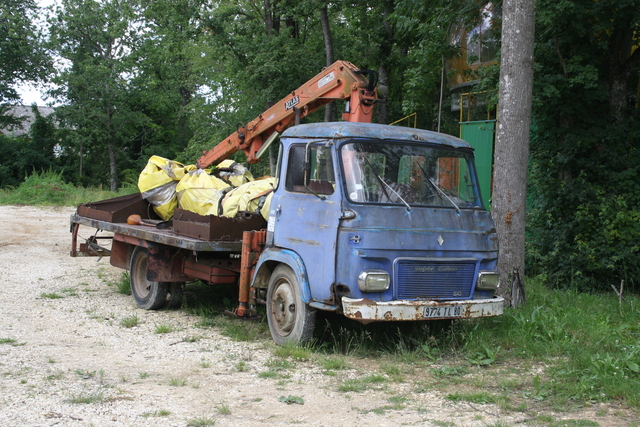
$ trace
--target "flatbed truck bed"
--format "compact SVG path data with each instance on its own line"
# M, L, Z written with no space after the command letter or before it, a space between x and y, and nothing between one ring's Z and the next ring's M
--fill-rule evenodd
M225 252L240 253L242 245L241 240L215 240L211 241L199 239L177 234L171 229L159 229L155 227L142 225L131 225L127 223L115 223L81 216L76 213L71 215L70 221L73 228L75 224L86 226L95 229L157 243L173 247L196 252Z

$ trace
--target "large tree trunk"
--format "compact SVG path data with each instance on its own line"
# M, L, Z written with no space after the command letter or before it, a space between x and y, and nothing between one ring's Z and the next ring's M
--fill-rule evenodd
M118 188L117 187L117 171L115 153L116 150L115 145L114 137L110 137L108 144L109 159L110 171L110 189L112 192L116 192Z
M326 4L320 10L320 15L323 33L325 47L326 61L326 66L330 66L334 61L333 47L333 43L328 15L328 8ZM330 103L325 106L325 112L324 121L327 122L334 120L333 115L334 107L333 103Z
M627 118L629 111L629 100L635 94L629 91L629 80L633 74L638 72L638 64L640 60L640 49L636 49L632 54L632 43L635 35L630 22L627 25L621 26L614 31L609 38L608 47L608 55L609 73L608 77L609 91L609 112L616 122L621 122ZM633 15L633 11L628 11L629 22Z
M380 52L384 55L388 56L391 51L394 38L394 33L393 26L390 20L390 15L393 10L394 6L393 2L387 1L383 8L382 20L385 36L381 42L380 47ZM383 86L388 86L391 79L389 69L386 64L389 61L383 59L379 65L378 72L379 84ZM388 123L389 110L386 102L381 102L376 105L376 114L378 123L384 124Z
M498 293L506 299L507 305L516 306L524 300L523 292L526 200L527 174L533 77L534 26L535 4L530 0L504 0L503 7L502 50L500 73L499 106L495 155L492 213L499 239L499 269L501 276L501 285Z

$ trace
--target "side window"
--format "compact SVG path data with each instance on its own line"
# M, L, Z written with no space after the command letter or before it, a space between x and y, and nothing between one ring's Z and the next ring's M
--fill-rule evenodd
M309 146L309 159L305 160L305 152L308 146L302 145L296 145L291 148L287 167L286 190L291 192L312 193L327 195L333 194L335 186L334 170L330 149L323 147ZM305 164L307 160L309 163L309 167L305 174Z

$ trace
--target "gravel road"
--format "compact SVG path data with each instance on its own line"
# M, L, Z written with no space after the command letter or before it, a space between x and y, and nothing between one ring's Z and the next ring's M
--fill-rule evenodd
M505 412L495 405L474 405L447 400L441 391L415 385L429 383L421 371L403 381L388 381L361 391L341 392L338 387L345 379L360 378L380 369L376 362L352 360L350 369L336 371L337 375L328 375L317 360L291 362L293 367L274 376L266 374L278 363L271 342L234 342L214 328L200 328L199 318L179 310L153 312L137 309L132 297L117 293L113 283L121 279L122 271L111 267L108 259L70 258L69 208L48 208L0 206L0 426L149 426L230 425L259 426L299 425L320 426L485 426L528 425L532 413ZM599 416L599 425L625 425L627 418L610 418ZM140 323L134 327L124 327L122 321L136 315ZM594 409L580 414L581 419L598 418ZM173 332L157 334L158 325L169 325Z

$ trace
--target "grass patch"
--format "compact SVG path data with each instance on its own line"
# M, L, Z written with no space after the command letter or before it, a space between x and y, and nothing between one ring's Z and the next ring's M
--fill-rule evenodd
M110 198L134 193L139 191L135 185L123 187L117 193L101 189L77 187L72 184L65 183L62 178L62 174L51 171L42 172L35 172L29 176L16 188L0 189L0 204L5 205L57 206L73 206L90 201L104 200Z
M208 286L197 282L186 286L182 308L187 312L198 316L202 319L196 326L204 328L215 327L220 329L222 333L236 341L254 341L266 339L271 340L264 314L264 309L261 305L257 308L261 311L262 321L249 321L236 319L225 315L225 311L231 311L236 308L238 300L238 289L235 285Z
M325 357L320 360L320 364L321 368L327 371L346 370L351 368L348 362L346 357L339 355L331 356Z
M601 402L616 401L635 408L640 407L640 323L640 297L627 294L621 304L616 294L592 294L550 289L544 285L543 278L528 278L527 285L528 303L516 309L507 309L501 317L455 321L451 324L411 323L397 325L381 323L365 326L327 315L324 324L319 324L312 350L333 357L340 355L382 360L381 369L391 381L406 381L409 377L402 369L403 364L419 369L431 366L437 361L444 360L443 366L428 368L433 380L421 378L414 384L418 393L436 389L447 390L463 381L471 388L468 396L452 394L452 398L490 400L500 405L510 405L502 395L491 398L481 392L484 387L495 387L509 394L517 408L529 402L542 402L557 409L582 402ZM360 380L346 380L338 386L341 391L360 391L371 386ZM514 366L506 373L500 366ZM537 366L536 371L532 373L531 366Z
M447 394L446 399L451 401L458 402L462 401L467 402L478 404L495 404L500 402L502 398L487 392L477 392L469 393L457 392L459 393Z
M461 349L467 356L467 361L482 354L497 361L522 358L544 362L547 366L543 374L533 377L524 395L537 400L549 398L559 401L567 400L578 401L623 401L634 408L640 406L640 325L637 321L640 316L640 299L634 295L627 295L621 305L615 294L597 294L581 293L570 290L552 290L543 285L543 278L527 279L528 303L517 309L507 309L504 316L465 322L460 322L455 332L457 339L464 344Z
M211 426L215 425L216 421L214 418L204 417L197 417L199 418L190 419L187 424L188 427L202 427Z
M170 378L169 383L170 386L180 387L182 386L186 386L188 382L187 379L181 378Z
M146 412L142 414L140 415L145 418L154 417L165 417L170 415L171 413L170 411L161 409L163 410L159 410L151 412Z
M173 332L177 330L174 326L166 323L161 323L163 324L156 324L155 327L155 333L158 334L164 334Z
M360 392L372 388L377 385L383 384L389 381L388 379L381 375L377 374L372 374L361 378L349 379L344 381L338 385L338 391L345 392Z
M81 392L81 393L71 395L67 400L69 403L80 404L90 404L101 403L105 401L104 395L100 392L92 393Z
M292 358L290 359L305 361L310 359L312 355L312 349L308 346L301 346L295 343L288 342L283 346L279 346L275 348L274 353L277 357L282 358Z
M140 320L136 314L132 314L121 319L120 324L122 326L126 328L131 328L139 325L140 324Z
M25 342L21 343L20 344L17 340L10 338L0 338L0 344L7 344L15 347L18 346L22 346L27 344Z
M267 379L271 379L276 378L279 376L278 371L270 369L271 370L264 371L259 373L258 376L260 378Z
M127 295L131 295L130 278L128 271L123 271L121 275L119 280L115 282L111 283L116 288L116 292L120 294Z
M281 396L278 401L288 404L288 405L293 404L298 404L303 405L304 403L304 399L299 396L290 395L286 396Z
M217 411L222 415L227 415L231 414L231 411L229 407L226 403L222 403L216 406Z
M40 296L43 299L60 299L64 298L64 296L54 292L52 293L41 293Z

